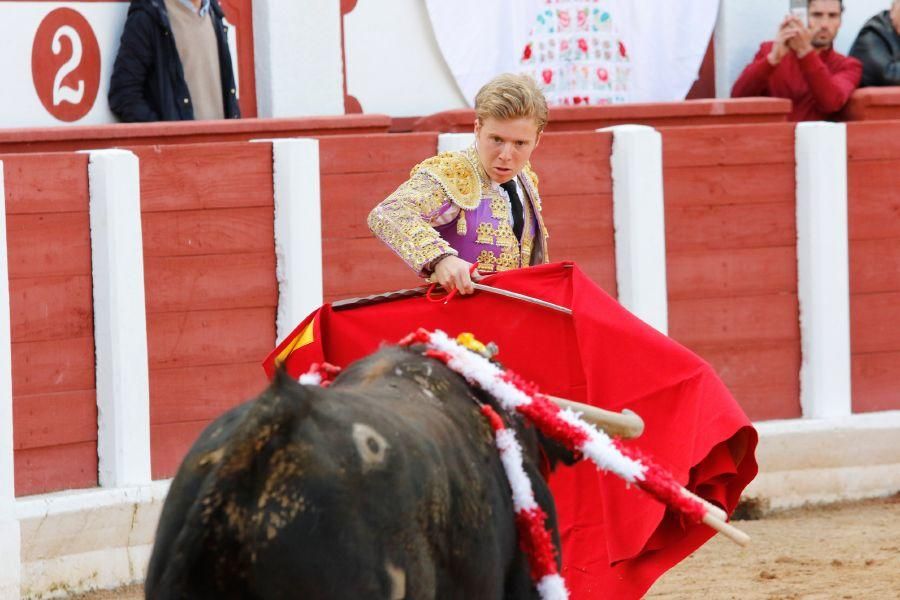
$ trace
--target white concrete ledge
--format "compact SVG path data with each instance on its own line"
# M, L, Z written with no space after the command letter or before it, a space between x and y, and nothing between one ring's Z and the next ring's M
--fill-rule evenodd
M119 487L149 483L151 479L150 445L149 386L140 195L139 161L135 154L123 150L90 151L89 173L96 379L98 419L99 484L105 487Z
M617 287L619 302L637 316L664 334L668 331L668 302L667 295L662 154L662 139L660 133L651 127L635 125L623 125L597 130L612 132L614 137L611 159L613 193Z
M13 600L19 598L20 564L19 524L14 511L15 503L13 421L11 355L10 313L6 220L4 166L0 160L0 598Z
M744 498L756 501L765 509L774 510L814 504L887 496L900 492L900 410L849 416L837 419L802 419L756 423L761 438L757 453L761 474L745 489Z
M144 579L161 508L170 484L168 480L131 488L83 490L42 495L23 498L16 502L16 513L21 525L21 593L24 598L43 599L60 597L96 589L107 589L138 582Z
M800 400L803 416L809 418L838 417L851 414L851 392L847 174L846 128L845 124L808 122L796 126L796 201L798 280L801 340Z

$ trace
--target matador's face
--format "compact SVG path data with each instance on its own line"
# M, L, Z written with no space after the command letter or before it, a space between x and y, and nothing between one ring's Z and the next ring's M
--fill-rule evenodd
M478 154L483 168L491 180L499 184L507 182L517 175L529 160L533 151L537 146L540 135L537 130L537 125L534 119L523 117L505 120L488 117L482 121L476 120L475 127Z

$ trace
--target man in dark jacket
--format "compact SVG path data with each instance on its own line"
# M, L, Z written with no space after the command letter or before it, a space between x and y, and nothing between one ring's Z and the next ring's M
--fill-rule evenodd
M111 110L124 122L137 122L233 118L240 118L236 87L223 12L217 0L132 0L129 9L112 75L108 97Z
M872 17L861 29L850 51L850 55L860 60L863 66L862 86L900 86L900 0L893 0L890 9Z

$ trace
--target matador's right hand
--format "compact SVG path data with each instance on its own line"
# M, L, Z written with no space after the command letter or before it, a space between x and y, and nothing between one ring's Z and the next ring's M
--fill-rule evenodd
M456 289L461 294L466 295L474 292L473 280L477 281L482 278L477 271L472 271L470 276L472 264L454 255L447 255L438 262L434 269L431 279L439 284L449 293Z

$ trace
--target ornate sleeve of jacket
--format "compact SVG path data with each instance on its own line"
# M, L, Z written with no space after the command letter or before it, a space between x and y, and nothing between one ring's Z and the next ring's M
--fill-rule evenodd
M478 205L481 199L481 181L471 162L458 152L444 152L417 165L412 169L410 178L370 212L368 219L368 224L372 232L419 274L425 276L429 275L431 262L444 254L458 254L433 228L438 220L446 224L458 216L460 209L470 209Z

